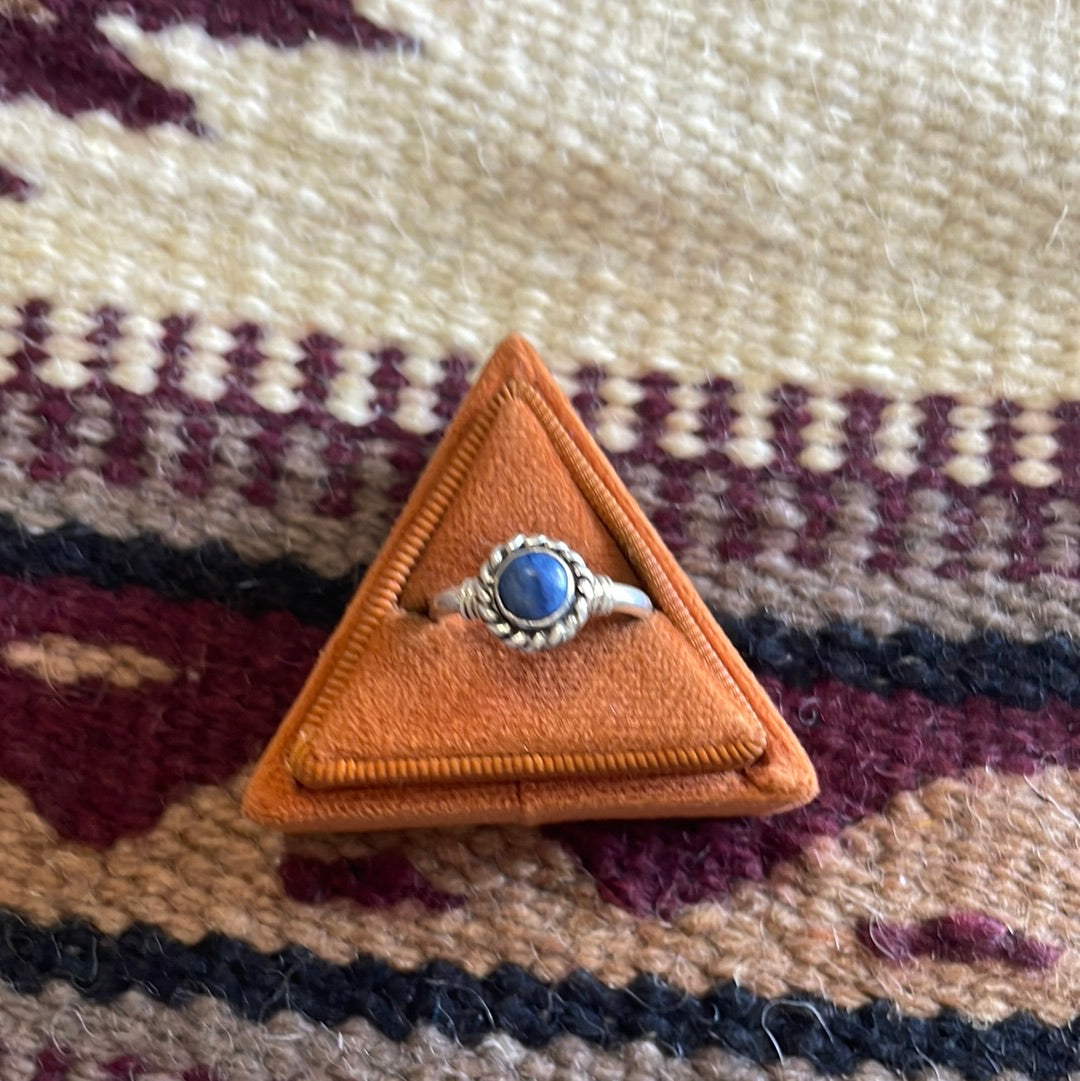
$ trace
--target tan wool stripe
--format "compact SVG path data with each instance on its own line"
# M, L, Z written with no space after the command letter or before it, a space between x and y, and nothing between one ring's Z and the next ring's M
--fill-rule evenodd
M52 21L56 18L40 0L0 0L0 17L11 19L30 19L36 22Z
M168 810L157 827L141 837L120 841L104 854L58 840L17 788L0 784L0 842L9 872L0 882L0 903L45 924L70 914L86 916L107 933L120 933L135 920L153 923L190 944L212 930L240 938L267 952L295 942L336 963L347 963L361 949L408 968L435 956L447 957L479 976L503 961L519 964L543 979L558 980L578 966L617 986L648 970L696 995L729 978L768 998L806 989L852 1008L879 996L895 1000L905 1012L928 1017L949 1006L979 1021L994 1021L1022 1008L1055 1025L1071 1018L1080 995L1080 953L1072 945L1080 911L1080 872L1073 857L1080 806L1080 773L1054 769L1027 779L974 772L965 778L941 780L895 798L883 814L870 816L835 838L820 838L799 859L776 868L766 883L741 882L727 899L690 906L670 921L634 916L601 900L593 883L557 843L530 829L486 828L286 838L244 820L237 809L243 777L226 788L202 788ZM856 922L870 918L908 922L959 911L985 911L1018 933L1066 948L1050 974L1013 969L993 961L967 965L922 959L899 967L868 952L856 939ZM366 910L344 900L309 906L284 897L275 869L286 850L327 860L362 857L383 846L398 846L435 888L466 897L464 906L432 912L411 901L391 910Z
M164 662L127 645L99 646L81 642L69 636L60 634L45 634L36 639L11 641L0 650L0 656L8 666L26 671L51 684L69 684L88 679L104 680L118 687L133 689L145 682L171 682L177 675L176 671Z
M314 514L308 502L295 500L286 491L273 508L254 506L234 486L215 486L200 498L181 496L167 480L149 479L130 489L109 485L95 469L76 469L60 482L31 482L23 475L13 477L0 469L0 511L13 515L26 529L37 532L56 529L74 520L110 537L128 539L148 532L181 551L214 541L226 541L243 559L257 564L285 556L300 560L320 576L335 577L346 574L353 566L370 562L393 520L378 492L360 501L354 514L341 519Z
M812 632L838 619L861 626L874 635L886 636L917 623L953 640L963 640L983 630L995 631L1015 641L1032 642L1054 633L1080 635L1080 582L1047 576L1016 583L984 571L956 580L943 579L921 568L907 568L895 575L869 572L857 565L830 564L827 569L803 568L784 558L765 555L751 563L723 562L705 574L699 571L693 548L680 552L680 560L705 598L730 615L747 617L764 610L793 627Z
M608 1051L565 1035L540 1049L529 1049L505 1033L489 1036L474 1047L465 1047L430 1027L417 1028L405 1041L393 1041L364 1020L352 1018L333 1030L291 1012L279 1012L262 1025L237 1017L223 1004L204 996L174 1010L131 991L105 1006L86 1002L69 986L55 983L33 998L0 986L0 1065L5 1081L32 1081L40 1076L39 1051L57 1045L67 1048L72 1081L114 1081L117 1074L106 1065L131 1055L151 1070L150 1081L183 1081L184 1072L209 1065L217 1081L280 1081L284 1078L324 1078L328 1081L567 1081L817 1081L827 1077L803 1059L791 1058L765 1067L721 1049L706 1049L687 1059L666 1055L652 1042L638 1041ZM899 1075L874 1062L864 1062L848 1077L849 1081L900 1081ZM937 1067L934 1075L942 1081L960 1081L960 1074ZM1022 1081L1024 1074L998 1074L998 1081Z
M583 361L624 379L659 370L695 381L703 371L739 382L750 397L783 381L834 390L867 385L894 399L955 392L980 408L1004 393L1035 409L1080 393L1071 291L1080 224L1065 202L1080 136L1060 119L1078 113L1080 92L1070 78L1080 27L1066 18L1047 22L1041 7L985 0L976 23L962 0L916 0L920 39L913 45L911 4L814 1L763 8L753 0L708 6L685 20L646 0L579 11L535 0L485 6L370 0L364 14L415 36L424 46L412 54L361 55L324 40L286 51L252 39L226 45L192 24L149 33L121 13L101 19L102 32L146 75L189 93L212 139L163 123L148 137L98 110L66 117L28 96L6 105L11 120L0 129L0 158L21 175L48 178L34 201L0 204L0 281L19 283L19 296L64 297L66 327L104 301L146 320L197 311L215 328L246 319L267 327L275 341L295 342L313 325L349 342L377 333L430 362L450 344L482 356L508 327L525 332L569 374ZM979 476L983 446L971 438L954 447L957 472ZM276 395L288 401L296 358L275 344ZM740 452L752 459L769 419L750 413ZM209 361L201 379L214 394L221 377Z

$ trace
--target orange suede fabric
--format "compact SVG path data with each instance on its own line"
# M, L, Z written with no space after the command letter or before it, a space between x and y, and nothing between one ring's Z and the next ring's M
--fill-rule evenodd
M254 818L290 829L365 829L487 822L542 822L573 818L765 813L797 805L816 794L816 780L808 759L531 348L520 338L503 342L464 403L296 702L262 758L245 796L245 811ZM432 595L474 573L494 545L520 532L546 534L570 543L594 570L646 588L658 610L648 619L595 618L570 643L531 656L508 649L479 624L453 617L436 624L426 614Z

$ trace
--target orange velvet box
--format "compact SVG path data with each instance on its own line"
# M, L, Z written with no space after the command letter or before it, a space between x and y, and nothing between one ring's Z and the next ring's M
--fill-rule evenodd
M806 755L532 348L516 336L503 342L471 390L290 711L262 757L245 795L244 809L253 819L289 830L358 830L472 823L538 823L573 819L762 814L794 807L815 797L818 782ZM492 548L519 533L543 534L569 543L594 571L643 588L656 608L648 618L603 617L590 620L572 641L538 654L511 650L479 623L455 617L434 622L427 611L432 596L476 573Z

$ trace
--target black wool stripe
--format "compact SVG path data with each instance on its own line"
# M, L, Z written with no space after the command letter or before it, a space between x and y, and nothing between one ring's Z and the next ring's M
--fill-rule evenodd
M916 625L881 639L851 623L835 623L813 631L796 629L769 615L735 618L713 607L713 613L756 674L774 676L790 686L806 686L825 678L884 695L910 690L942 703L955 704L974 694L1033 711L1055 696L1072 706L1080 706L1080 643L1064 634L1050 635L1034 643L1017 642L992 632L958 642ZM365 569L359 566L340 578L325 579L297 561L283 558L260 564L247 563L225 543L214 543L187 550L176 550L151 535L121 541L73 524L45 534L26 534L10 516L0 515L0 574L28 581L59 575L79 576L110 590L132 585L147 587L169 600L208 600L252 615L267 611L287 611L306 624L331 629L342 614Z
M789 686L803 687L825 678L883 695L910 690L943 704L956 704L971 696L983 696L1021 709L1038 710L1053 696L1072 706L1080 706L1080 643L1064 634L1054 634L1032 643L1020 643L992 631L963 641L950 640L923 627L912 626L880 639L854 624L836 622L813 632L796 629L766 614L737 619L714 609L713 613L733 643L757 675L773 675Z
M947 1011L930 1020L906 1017L884 1000L850 1011L818 997L797 994L770 1001L727 982L696 998L677 991L653 976L640 976L624 989L610 987L581 971L557 983L545 983L516 966L502 965L484 977L474 977L452 963L437 960L412 971L400 971L371 956L338 966L296 947L265 955L227 936L214 934L189 947L154 927L135 924L119 935L105 935L85 921L67 921L42 929L9 910L0 909L0 978L22 993L37 994L51 980L63 980L91 1001L108 1001L132 989L175 1007L205 993L223 1001L242 1017L263 1021L285 1008L332 1026L352 1017L365 1017L391 1039L404 1040L417 1025L432 1025L462 1044L473 1045L491 1033L503 1032L532 1048L569 1034L605 1048L637 1039L650 1039L671 1055L685 1056L705 1047L721 1047L765 1066L788 1056L804 1057L825 1074L849 1074L868 1059L914 1077L936 1068L951 1068L972 1081L985 1081L1009 1069L1039 1081L1061 1081L1080 1068L1080 1019L1058 1028L1021 1014L984 1027Z
M216 602L251 615L269 611L288 611L305 624L333 628L364 572L361 567L340 578L325 579L296 561L282 558L258 564L246 563L230 546L217 541L190 549L174 549L155 536L147 534L127 539L110 538L78 524L70 524L43 534L27 534L10 515L0 515L0 575L31 582L62 575L82 578L107 591L133 586L146 587L168 600L202 600Z

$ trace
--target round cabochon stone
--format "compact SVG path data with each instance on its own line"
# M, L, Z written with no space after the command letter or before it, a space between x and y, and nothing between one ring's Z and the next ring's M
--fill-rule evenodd
M566 605L572 586L565 563L553 554L537 551L523 553L512 558L504 567L498 577L497 592L500 604L508 614L523 621L538 622L552 618Z

